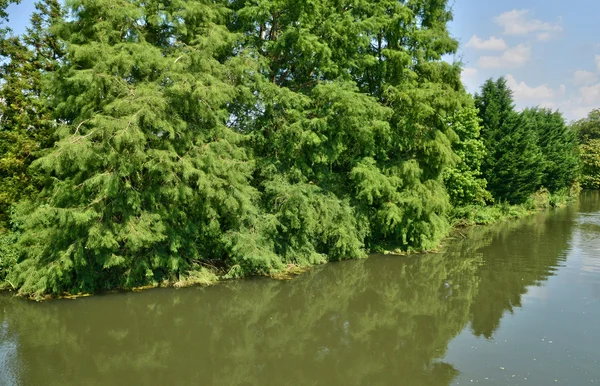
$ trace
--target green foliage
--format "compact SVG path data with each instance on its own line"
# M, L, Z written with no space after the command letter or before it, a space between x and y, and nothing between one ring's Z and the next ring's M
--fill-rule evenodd
M20 223L19 258L8 277L25 294L76 292L170 282L205 281L200 267L211 266L231 277L249 274L270 274L292 264L302 266L332 260L361 257L372 246L388 243L403 249L434 248L449 229L446 213L450 207L441 173L459 160L452 147L459 137L448 123L469 100L460 82L460 64L448 64L440 58L457 50L457 42L450 37L445 24L452 18L445 1L374 4L367 2L344 4L328 0L300 6L295 2L128 2L74 0L68 4L69 20L50 19L45 29L66 55L53 66L39 71L47 80L40 89L47 96L58 142L31 169L44 178L44 188L33 204L20 206L14 219Z
M457 161L451 146L457 136L445 123L445 117L459 109L467 99L459 80L459 67L440 61L442 55L456 51L456 41L450 38L446 26L451 16L444 1L428 5L418 2L373 3L364 1L347 4L331 1L321 1L301 6L294 2L238 2L232 3L235 14L233 28L244 35L244 45L255 52L261 60L261 70L266 79L261 79L250 111L236 107L236 127L251 134L255 152L261 163L261 190L265 190L270 180L284 176L290 184L309 183L331 193L347 208L342 211L355 214L357 226L349 226L347 232L357 246L365 243L369 247L382 243L393 243L403 249L433 247L448 229L445 213L449 206L441 179L441 170ZM306 198L318 201L319 195L311 194Z
M454 147L454 151L461 160L456 166L447 169L444 173L444 182L450 198L452 205L456 207L473 204L484 204L492 199L489 193L486 189L487 181L482 177L481 166L486 154L485 147L480 136L480 121L477 109L473 107L469 107L460 111L448 120L448 123L458 135L459 140Z
M17 234L13 232L9 232L0 230L0 288L6 287L10 284L4 282L4 281L10 268L14 266L17 261L18 257L18 249L16 245L18 239Z
M487 155L483 167L484 175L488 182L488 188L496 201L507 201L513 204L522 203L540 187L545 167L541 150L538 144L538 137L535 123L523 116L515 113L512 98L512 92L508 87L504 78L500 78L495 82L490 79L484 84L480 95L475 95L476 105L479 109L483 125L482 136L486 147Z
M236 97L234 60L219 61L221 53L235 38L222 25L228 12L217 4L175 3L165 10L128 3L76 1L72 5L74 19L61 26L68 53L64 67L54 75L51 90L55 97L55 113L62 124L57 131L59 139L51 153L33 163L37 169L54 180L42 193L38 205L24 220L24 233L20 240L23 255L10 274L10 279L25 293L89 292L104 288L129 287L165 280L176 281L179 275L188 273L194 261L235 258L235 241L260 219L255 204L259 194L249 183L254 168L240 134L225 127L227 102ZM247 255L246 270L254 272L271 269L275 264L265 255ZM165 46L155 34L167 33L181 43ZM139 20L149 20L142 29Z
M572 124L572 130L576 133L580 143L586 143L592 140L596 139L600 139L600 109L595 109L589 112L587 117L577 121Z
M600 189L600 139L591 139L580 146L580 154L582 166L582 172L581 183L582 187L590 189Z
M308 4L289 1L150 1L71 0L63 10L56 0L42 2L26 37L4 39L3 96L8 102L3 111L0 203L5 211L24 192L31 198L17 205L12 220L19 232L18 257L7 277L24 294L37 296L163 284L209 282L218 274L225 277L275 273L288 268L362 256L376 248L419 250L436 248L449 229L449 212L453 206L490 202L486 179L496 199L521 203L540 185L542 172L536 133L513 112L511 95L503 80L488 83L476 101L484 127L481 133L476 110L460 81L460 63L450 64L441 59L459 47L446 28L452 17L446 0L389 2L319 0Z
M569 188L575 181L579 175L579 160L577 146L577 139L576 135L566 124L562 114L557 111L554 112L548 109L532 108L522 111L523 120L528 121L531 126L537 131L538 145L542 153L544 169L541 184L551 192L558 192Z
M594 189L600 189L600 109L595 109L590 112L587 117L580 120L572 124L571 128L577 134L580 144L579 150L581 159L582 169L581 184L583 188Z
M31 25L24 36L9 36L6 31L0 38L0 55L5 59L0 67L0 77L2 81L0 88L0 158L0 228L7 223L10 206L20 199L34 196L44 185L40 177L32 173L28 168L32 161L38 157L41 149L47 148L52 144L55 125L51 118L51 113L47 101L50 97L44 90L45 75L53 71L63 53L52 26L62 19L62 11L57 0L44 0L36 4L36 10L31 19Z

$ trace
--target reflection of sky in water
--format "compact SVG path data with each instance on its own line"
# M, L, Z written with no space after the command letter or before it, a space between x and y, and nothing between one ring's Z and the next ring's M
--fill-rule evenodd
M454 365L462 373L450 384L459 385L479 383L493 385L533 385L562 384L575 385L600 383L600 336L597 332L597 322L600 318L600 212L580 213L574 219L567 249L562 252L566 258L558 266L553 275L534 286L529 286L522 298L523 306L503 315L499 328L489 340L475 336L467 328L450 343L445 360ZM556 234L550 237L561 237Z
M8 336L7 327L8 329L7 323L3 322L0 326L0 385L18 385L15 369L15 364L17 353L17 343Z
M523 303L526 303L528 301L535 301L546 300L550 297L549 291L547 287L539 286L533 286L528 288L527 292L523 297Z
M600 300L600 213L593 213L591 214L581 214L576 221L577 225L574 232L573 241L573 253L580 256L579 262L580 264L579 268L580 274L579 282L588 282L591 290L591 295L595 300Z

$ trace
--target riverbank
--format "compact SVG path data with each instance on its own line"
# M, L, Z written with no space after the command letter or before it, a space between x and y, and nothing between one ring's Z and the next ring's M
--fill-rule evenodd
M446 242L458 235L465 237L461 231L468 227L493 225L501 222L517 220L542 211L564 206L576 199L581 190L578 186L574 186L570 191L557 194L552 194L545 190L541 190L531 196L526 203L518 205L510 205L506 203L487 206L472 205L454 209L450 214L451 227L447 235L435 249L403 251L378 247L371 249L370 253L401 255L433 253L441 252ZM285 268L262 275L244 275L238 266L222 268L206 263L195 263L187 275L179 275L178 280L173 279L147 283L146 285L129 288L115 288L106 290L110 292L131 291L139 291L155 288L179 288L212 285L225 280L239 279L251 276L267 276L277 280L288 280L311 269L312 265L305 265L287 264ZM6 274L11 265L17 262L17 250L12 246L16 243L18 236L14 233L6 232L0 233L0 290L5 291L15 291L16 289L6 278ZM33 300L48 300L54 298L74 298L90 296L90 293L65 293L60 296L27 296ZM326 258L323 263L327 262Z

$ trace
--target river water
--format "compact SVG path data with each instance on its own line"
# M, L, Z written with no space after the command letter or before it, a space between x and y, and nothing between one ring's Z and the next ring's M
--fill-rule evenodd
M228 282L207 288L164 289L35 303L0 295L0 385L462 385L584 385L600 383L600 193L584 191L579 202L568 207L491 227L474 228L447 242L444 253L404 257L374 256L366 260L327 264L287 282L263 278Z

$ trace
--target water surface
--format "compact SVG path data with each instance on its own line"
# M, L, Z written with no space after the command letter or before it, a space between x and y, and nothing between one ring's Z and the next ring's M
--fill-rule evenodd
M445 253L405 257L375 256L366 260L328 264L290 281L259 279L235 281L205 288L161 289L137 293L113 294L81 299L33 303L5 296L0 296L0 385L408 385L460 385L476 383L488 385L581 385L600 384L600 193L585 191L577 204L515 222L471 230L447 242Z

